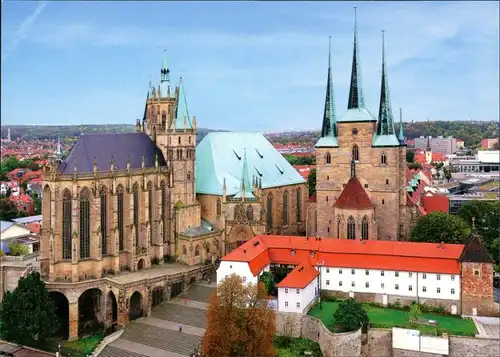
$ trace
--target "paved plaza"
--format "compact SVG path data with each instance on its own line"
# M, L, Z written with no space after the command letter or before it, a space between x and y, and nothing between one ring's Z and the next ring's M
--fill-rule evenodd
M210 297L215 288L215 282L209 285L205 282L200 282L190 287L188 291L178 297L163 303L153 309L151 316L131 322L125 326L124 332L119 339L106 346L99 356L104 357L185 357L190 356L198 346L204 333L206 320L205 315ZM182 324L183 331L179 333L179 324Z

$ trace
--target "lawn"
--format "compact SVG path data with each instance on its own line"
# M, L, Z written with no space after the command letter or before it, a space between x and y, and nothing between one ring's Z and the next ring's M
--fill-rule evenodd
M387 328L396 327L418 329L423 334L434 334L435 330L434 327L425 325L413 325L408 322L408 312L401 310L374 306L366 304L363 304L369 318L372 327ZM449 334L470 336L474 336L477 332L473 321L469 319L463 319L459 316L443 315L428 313L422 313L421 318L437 321L441 332L445 332ZM318 303L309 311L309 315L315 317L320 318L328 329L334 331L334 326L333 315L337 308L340 302L323 301L321 311Z
M274 343L277 353L276 357L300 357L304 356L304 352L308 351L312 352L311 357L322 357L322 354L318 344L310 340L302 338L293 338L287 346L284 345L284 337L277 336Z
M61 352L64 356L79 357L86 357L92 353L92 352L103 339L103 334L97 334L92 336L74 341L58 340L52 339L46 342L44 350L52 352L56 352L58 343L61 343Z

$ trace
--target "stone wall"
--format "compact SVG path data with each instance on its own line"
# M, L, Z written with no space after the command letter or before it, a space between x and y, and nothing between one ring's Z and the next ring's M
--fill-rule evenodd
M421 352L410 350L397 349L393 349L392 352L392 357L440 357L443 355L431 353L425 352Z
M25 266L10 266L6 264L0 266L0 302L3 298L3 295L8 291L13 291L17 287L19 279L25 271L27 267Z
M370 329L367 334L363 342L361 352L361 357L373 357L392 356L392 330L388 329Z
M288 329L293 337L302 337L318 343L324 357L361 356L361 329L355 332L341 333L331 333L320 320L311 316L289 313L277 312L276 323L278 333L282 334L288 326L293 326L292 330Z
M450 336L449 341L450 342L449 349L449 357L473 357L477 356L486 357L493 357L500 356L500 341L497 339L484 339L465 337L454 336Z

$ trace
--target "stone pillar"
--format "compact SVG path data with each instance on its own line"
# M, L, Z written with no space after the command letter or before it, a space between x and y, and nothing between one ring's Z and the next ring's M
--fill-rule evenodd
M118 309L117 324L118 326L123 327L129 320L129 298L128 298L125 290L121 289L119 293L117 305Z
M78 329L79 319L78 321L79 316L78 305L78 301L74 302L69 304L69 341L73 341L78 339Z
M144 311L146 312L146 316L150 316L152 311L152 306L153 290L151 286L148 286L148 287L146 291L147 295L145 300L145 304Z

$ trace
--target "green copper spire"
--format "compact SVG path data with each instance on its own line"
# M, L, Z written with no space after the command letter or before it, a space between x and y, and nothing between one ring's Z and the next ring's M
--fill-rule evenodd
M354 37L354 44L352 66L351 80L350 87L348 105L348 109L355 109L364 108L364 101L362 89L361 78L361 74L359 60L358 35L357 37L357 24L356 7L354 7L355 14Z
M389 89L387 77L387 73L385 59L384 31L382 31L382 68L381 91L378 120L377 125L377 135L391 135L395 134L392 110L390 100Z
M242 161L243 159L242 166L242 171L240 185L240 191L233 197L238 198L245 198L249 199L254 198L252 191L252 182L251 178L249 174L247 156L247 151L245 147Z
M329 38L329 49L328 64L327 83L325 101L324 113L321 137L325 137L329 135L336 136L336 125L335 121L336 117L335 108L332 77L331 70L331 35Z
M401 108L399 109L400 115L400 124L399 129L398 140L400 141L401 145L404 145L404 138L403 129L402 114L402 110Z
M169 82L170 80L169 75L170 71L168 67L167 56L166 49L165 49L162 63L161 74L161 82Z
M175 129L193 129L192 125L188 110L187 102L185 94L184 86L182 76L179 83L178 97L176 99L175 116L175 120L172 122L175 123Z

